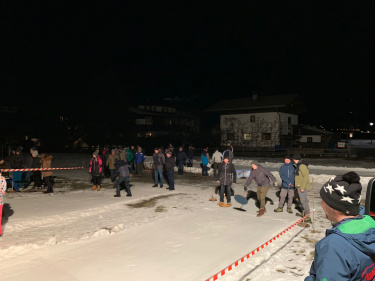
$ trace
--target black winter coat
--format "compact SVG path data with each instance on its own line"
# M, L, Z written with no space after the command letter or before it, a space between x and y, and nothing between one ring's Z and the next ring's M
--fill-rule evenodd
M172 156L170 157L166 157L165 162L165 166L166 170L172 170L173 172L175 165L175 161L173 157Z
M222 185L232 185L232 183L236 183L236 176L237 176L235 167L234 166L232 163L228 162L228 164L225 164L225 162L222 162L218 169L218 173L217 180L221 182L219 183Z

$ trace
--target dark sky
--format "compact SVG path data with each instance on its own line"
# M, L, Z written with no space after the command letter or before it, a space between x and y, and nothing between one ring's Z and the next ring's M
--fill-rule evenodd
M69 114L83 119L96 107L120 110L129 102L136 103L178 97L184 99L186 107L204 108L221 99L249 96L253 90L262 95L299 93L309 107L309 114L301 118L306 123L331 125L338 120L368 122L373 121L375 58L375 1L205 1L200 5L193 5L191 1L121 1L117 2L97 1L40 1L3 1L1 8L2 33L0 83L3 104L18 105L25 111L43 109L43 115Z

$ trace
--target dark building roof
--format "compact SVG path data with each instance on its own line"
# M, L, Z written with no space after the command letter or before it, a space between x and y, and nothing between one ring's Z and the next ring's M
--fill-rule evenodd
M223 100L204 110L206 112L238 113L255 112L261 112L280 111L294 113L306 113L306 107L302 100L298 94L278 95L266 96L255 94L253 96L248 98L233 99L229 99Z
M329 131L328 131L321 129L305 125L300 124L298 125L292 125L299 130L299 135L333 135L336 133Z

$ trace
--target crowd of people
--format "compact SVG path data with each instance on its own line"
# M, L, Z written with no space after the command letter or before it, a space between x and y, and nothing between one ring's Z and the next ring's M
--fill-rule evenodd
M375 275L375 223L373 219L360 213L361 193L362 189L359 176L354 172L350 172L343 175L331 178L320 190L320 195L322 199L321 206L327 217L332 222L332 228L327 230L326 237L315 245L315 256L308 277L304 280L372 280ZM131 175L143 177L145 156L143 149L138 146L125 146L122 148L104 149L101 153L97 150L93 152L90 162L89 171L93 185L92 190L100 191L102 178L106 176L115 183L116 191L115 197L120 197L121 184L125 185L126 196L132 197L129 180ZM298 154L294 154L291 158L288 154L279 170L281 181L280 200L277 208L273 211L277 213L282 212L286 201L288 213L292 213L293 200L297 199L302 212L296 214L302 216L309 215L310 211L307 194L310 188L308 163ZM201 154L202 176L208 176L209 163L214 171L214 177L220 186L220 207L231 207L232 185L237 183L237 174L233 162L233 148L229 142L226 150L222 153L216 148L211 160L208 153L208 147L204 148ZM165 149L161 147L155 147L153 155L154 179L154 187L163 188L163 175L166 174L169 190L175 190L174 179L174 169L177 165L177 175L184 175L184 166L193 167L194 147L190 146L186 153L183 146L176 149L171 144ZM31 168L50 168L53 156L45 153L39 154L38 150L34 147L22 154L23 147L16 147L8 158L0 160L0 164L14 169ZM263 216L266 212L265 204L271 181L277 187L276 179L272 173L263 167L258 161L254 160L251 164L250 174L244 186L245 192L254 181L257 186L256 196L259 206L257 217ZM32 190L40 190L43 183L47 188L44 193L53 193L52 171L12 171L12 192L20 192L34 182ZM8 192L6 180L1 176L0 181L0 225L1 221L3 202L3 193ZM307 216L304 221L311 222L311 218ZM223 203L225 197L228 203Z
M8 192L20 192L27 189L33 182L33 187L27 191L42 191L43 187L48 187L43 192L47 194L53 192L53 182L52 171L41 171L37 170L35 171L13 171L9 173L9 179L11 187L5 191ZM23 148L22 145L10 150L10 155L1 161L0 164L6 168L13 169L47 168L51 168L53 156L46 153L39 154L39 153L36 147L31 147L29 151L23 152Z

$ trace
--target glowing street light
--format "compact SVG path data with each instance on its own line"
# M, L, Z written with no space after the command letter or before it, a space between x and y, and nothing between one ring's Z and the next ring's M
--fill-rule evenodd
M372 122L368 123L370 124L371 130L371 145L372 143L372 139L373 127L374 123Z

